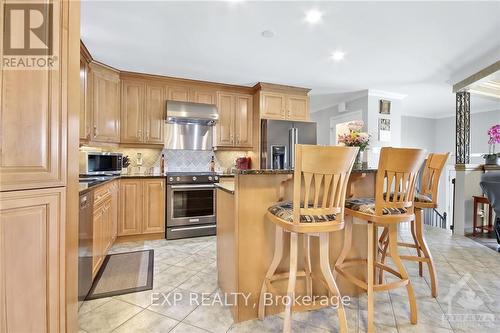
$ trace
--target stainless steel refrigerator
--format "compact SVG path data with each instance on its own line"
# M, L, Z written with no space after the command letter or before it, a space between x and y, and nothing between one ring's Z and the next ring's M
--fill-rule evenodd
M295 144L308 144L315 145L317 142L317 124L313 122L289 121L281 120L261 120L261 169L293 169L295 156L293 148Z

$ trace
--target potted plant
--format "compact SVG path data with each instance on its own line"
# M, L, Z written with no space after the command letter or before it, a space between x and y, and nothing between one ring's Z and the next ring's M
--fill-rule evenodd
M361 132L364 125L364 121L353 121L348 123L349 133L343 134L338 135L338 142L351 147L359 147L359 151L354 164L354 168L358 169L362 168L362 162L361 155L364 150L368 147L370 138L369 134L365 132Z
M127 154L127 156L123 156L122 161L122 174L128 174L129 169L128 168L130 165L130 158Z
M493 126L489 129L487 133L489 137L489 153L482 156L484 157L486 166L487 165L499 165L499 161L500 153L499 154L495 153L495 144L500 143L500 124L498 124Z

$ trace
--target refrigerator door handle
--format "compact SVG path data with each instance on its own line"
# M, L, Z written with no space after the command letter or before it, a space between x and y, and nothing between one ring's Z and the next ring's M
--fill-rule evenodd
M297 144L298 140L298 128L294 127L291 127L289 131L289 146L290 152L289 156L290 156L289 164L289 168L292 169L294 168L295 156L295 144Z

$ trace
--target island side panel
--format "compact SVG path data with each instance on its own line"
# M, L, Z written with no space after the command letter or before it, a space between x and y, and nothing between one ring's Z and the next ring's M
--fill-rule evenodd
M217 256L218 284L223 293L230 295L235 295L238 290L237 275L237 250L236 242L237 238L236 227L235 204L234 195L221 189L217 189L216 195L217 195ZM234 303L230 307L234 320L237 321L237 310L235 302L229 302Z

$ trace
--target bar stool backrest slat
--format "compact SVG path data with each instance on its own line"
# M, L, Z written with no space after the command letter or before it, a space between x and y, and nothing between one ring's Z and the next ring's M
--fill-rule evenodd
M449 153L433 153L429 154L423 171L422 178L420 193L428 196L432 199L432 203L437 204L437 195L440 177L449 155Z
M313 145L295 145L295 152L294 188L293 201L293 223L300 223L300 215L311 215L318 216L335 214L340 217L335 222L343 222L345 197L347 185L358 149L357 147L320 146Z

